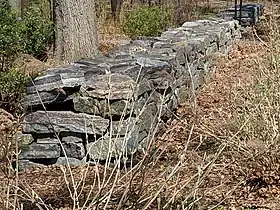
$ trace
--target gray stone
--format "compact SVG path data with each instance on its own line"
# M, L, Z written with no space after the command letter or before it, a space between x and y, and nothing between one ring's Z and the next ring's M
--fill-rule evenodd
M171 98L170 99L170 100L167 105L169 109L172 113L178 108L178 101L177 97L173 94Z
M178 88L175 91L175 93L178 99L178 103L181 105L187 102L189 98L189 90L186 86L182 86Z
M190 44L189 46L187 42L179 42L175 44L174 45L173 50L176 51L176 58L177 62L181 65L184 65L187 61L187 55L191 53L191 49L192 51Z
M127 144L130 149L130 151L132 154L136 152L140 149L142 148L143 141L148 135L147 131L134 131L136 132L132 132L128 142Z
M55 164L58 165L67 165L69 164L71 166L81 166L86 164L86 163L85 159L79 160L79 159L67 157L68 158L64 157L59 157L56 162Z
M229 53L229 49L228 46L224 45L225 46L220 47L219 51L221 51L219 52L225 55L227 55Z
M65 91L61 89L60 91L58 90L47 92L41 92L29 94L25 96L23 105L27 107L34 106L42 105L42 103L46 105L47 104L62 103L68 101L72 99L70 95L68 95Z
M153 47L157 49L166 48L170 48L171 49L173 45L174 44L170 42L172 41L167 40L169 41L159 41L155 43L154 43Z
M113 100L120 99L131 99L133 96L135 89L136 83L129 76L118 74L107 74L105 75L100 75L92 77L91 79L87 81L85 85L84 84L82 90L87 90L82 95L92 97L96 98Z
M143 94L153 90L154 88L154 87L151 81L145 78L144 78L137 84L136 91L136 95L139 96L143 95Z
M133 59L134 60L130 59L132 60L122 61L124 62L120 61L118 62L120 63L114 64L110 67L110 72L113 73L117 73L122 74L127 71L127 70L135 67L136 63L137 62Z
M106 67L110 67L112 62L113 63L117 61L116 60L102 55L98 55L94 57L80 59L80 60L74 63L81 64L82 64L86 67L89 66L90 70L91 72L92 70L91 68L95 69L94 70L94 75L106 74L105 73L107 72L105 71L110 69ZM99 68L96 68L97 66ZM95 68L93 68L94 66Z
M42 111L38 111L29 114L24 118L23 125L23 131L27 133L51 133L58 132L56 133L64 132L96 134L102 134L106 131L109 126L109 119L104 119L98 116L93 116L81 113L75 113L68 111L50 111L46 112Z
M122 137L114 138L107 136L105 136L101 138L94 142L92 142L87 145L87 149L90 159L95 160L105 160L109 155L112 157L126 156L131 154L137 151L138 149L139 143L147 136L147 132L134 133L136 132L132 131L125 137Z
M148 132L151 130L153 130L158 122L158 117L159 119L160 112L159 108L155 102L148 104L145 106L144 107L139 114L140 114L139 118L139 122L138 125L140 126L140 130L144 130Z
M60 140L56 138L52 137L47 137L45 138L38 138L36 142L39 144L59 144L60 142Z
M147 97L143 96L141 98L140 96L135 105L134 111L133 109L134 113L134 114L139 115L139 114L145 105L149 104L148 103ZM147 93L146 95L148 95Z
M106 72L104 68L95 66L91 63L84 60L79 61L62 67L48 69L43 76L38 77L33 81L30 82L27 87L27 94L34 94L38 92L47 92L51 92L55 90L66 88L73 88L78 87L85 83L88 77L95 75L105 74ZM47 95L47 93L45 93L44 97L51 98L51 95Z
M152 112L158 109L153 105L157 105L159 108L164 102L164 96L160 94L156 91L154 91L149 94L148 94L143 97L139 98L136 104L134 112L137 116L141 115L140 119L141 118L143 117L141 116L145 116L145 112Z
M174 89L175 88L185 85L186 86L190 86L191 84L191 78L189 73L187 69L185 73L186 74L184 74L177 79L176 80L174 85ZM193 70L189 70L192 72L193 72Z
M103 99L99 100L89 97L84 97L78 96L73 100L74 104L74 109L79 112L97 115L100 115L104 117L117 116L127 115L130 112L132 104L129 101L125 100L118 100L110 101Z
M212 55L212 54L217 52L218 50L218 46L216 42L213 43L208 47L206 51L206 55Z
M152 46L154 42L158 41L161 38L157 37L143 37L139 40L133 40L132 43L136 45L148 48Z
M131 108L132 104L129 101L125 100L120 100L109 102L110 103L109 105L107 100L102 100L99 105L100 113L101 115L105 117L118 116L125 116L130 113Z
M83 71L79 71L79 67L70 65L64 68L67 71L59 74L50 74L50 72L43 76L38 77L32 82L28 85L27 89L27 93L36 93L36 91L41 92L46 91L46 92L61 88L70 87L74 87L79 86L85 82L84 72ZM71 69L75 69L77 71L71 71Z
M159 56L157 55L164 56L168 56L173 54L174 53L172 49L170 48L152 48L148 50L149 55L150 55Z
M190 45L193 51L198 52L196 53L200 53L204 55L205 55L206 46L205 45L203 41L203 39L199 38L196 38L192 39L188 41L188 45Z
M83 144L82 143L66 142L64 143L62 143L62 145L66 154L67 157L79 159L83 159L85 156L85 148ZM65 155L62 149L62 153L63 157Z
M157 60L153 60L149 58L147 58L139 57L137 60L137 64L138 64L142 67L151 67L157 69L161 69L170 68L170 64L166 62Z
M45 165L32 162L33 161L25 160L18 160L18 170L21 171L25 169L29 169L33 168L33 169L37 168L41 168L45 167Z
M149 46L142 45L139 43L133 42L135 43L132 43L118 47L110 51L109 54L110 57L118 59L123 58L132 58L135 52L143 51L145 52Z
M95 114L100 114L99 105L99 100L90 97L76 96L75 96L73 100L74 106L74 110L78 112L84 113Z
M193 77L193 81L194 89L196 89L200 87L202 86L200 85L203 85L205 80L205 76L203 72L201 71L197 71L197 75L196 73Z
M19 155L19 159L43 159L58 158L60 155L60 146L57 144L42 144L32 143L31 145L20 148L21 151Z
M132 117L129 118L125 120L115 121L112 122L112 135L117 136L124 136L131 131L135 127L136 123L136 119Z
M163 70L161 71L155 72L151 74L147 75L147 78L153 83L154 87L157 91L159 89L163 90L166 89L171 86L172 86L175 80L175 78L167 72Z
M203 25L201 23L197 22L185 22L182 26L182 27L187 28L197 27Z
M158 91L153 91L153 93L152 91L148 97L146 97L148 103L154 103L158 105L159 106L164 103L164 96L157 92Z
M70 134L71 135L67 135L66 133L66 136L62 136L61 140L62 142L73 143L82 143L83 141L82 137L80 136L74 136Z
M110 156L112 157L116 157L123 154L127 151L127 143L123 137L113 138L108 137L110 136L106 136L102 138L101 138L94 142L88 144L87 146L87 150L90 158L94 160L103 160L108 159L106 158Z

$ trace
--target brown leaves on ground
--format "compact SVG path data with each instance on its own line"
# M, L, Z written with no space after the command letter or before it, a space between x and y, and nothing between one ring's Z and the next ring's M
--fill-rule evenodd
M200 202L200 209L207 209L214 206L219 206L232 207L232 209L238 209L246 206L255 209L267 208L270 209L280 209L280 191L279 178L280 173L279 166L280 162L279 149L275 148L270 148L260 139L251 139L244 141L237 140L240 136L238 128L242 130L242 124L239 124L235 116L239 114L237 108L239 98L244 96L243 93L247 91L258 82L259 75L263 65L266 61L269 50L262 44L253 42L248 44L247 40L246 43L241 43L231 50L229 57L220 61L208 84L203 87L196 99L196 107L193 104L182 107L179 111L179 119L186 119L178 122L175 127L184 127L187 129L176 130L176 135L173 134L169 140L165 139L158 145L163 145L165 140L170 142L171 148L179 146L178 142L182 142L187 141L179 136L186 136L188 131L193 130L188 149L197 154L198 159L189 158L199 166L203 157L210 160L214 153L219 150L219 146L224 144L225 148L217 158L210 172L203 178L198 190L203 196L204 202ZM210 195L205 189L210 189Z
M49 66L45 63L37 59L30 55L24 54L22 55L14 61L15 66L20 69L20 71L27 75L31 75L30 76L39 74L40 73L48 67Z
M218 65L213 75L210 80L209 84L205 85L201 91L200 91L196 100L197 105L194 109L196 116L195 118L196 122L200 123L204 130L206 129L217 134L224 134L225 128L232 118L232 110L235 97L239 91L253 84L256 80L255 75L259 70L257 70L259 67L256 62L263 58L267 52L266 48L260 44L254 45L256 44L246 42L246 43L237 46L230 51L229 59L225 58L219 61ZM184 118L189 112L184 113L184 109L190 109L189 106L181 108L180 112Z
M263 45L254 43L240 44L232 49L229 58L225 58L220 61L211 79L199 93L196 100L196 107L186 105L178 111L178 120L173 120L167 128L165 133L155 141L155 146L147 158L141 154L138 160L145 158L144 163L135 172L122 179L118 179L114 188L109 209L115 209L125 191L130 195L123 198L127 207L131 208L138 203L138 209L142 209L149 203L149 209L163 208L166 204L170 210L184 202L186 207L191 207L195 209L214 209L219 206L223 206L229 209L243 209L243 207L266 207L272 209L277 209L280 202L279 189L279 163L278 156L259 142L238 142L235 138L230 139L231 124L234 119L236 95L246 87L254 83L259 67L258 63L264 58L268 51ZM50 167L50 168L20 172L18 177L20 189L24 190L26 194L20 192L25 198L25 205L33 208L32 199L28 202L25 194L32 195L35 191L45 203L61 209L71 208L74 204L69 191L73 191L71 175L67 171L66 176L59 167ZM80 194L79 201L82 205L90 191L94 192L88 201L90 202L99 190L96 184L98 173L101 178L105 166L76 167L72 169L73 179L77 183L84 183L78 187ZM111 190L115 174L110 183L103 189L103 193ZM120 172L120 176L124 176L126 172L124 165ZM68 189L65 180L70 183L70 188ZM34 197L33 203L39 202ZM90 187L95 183L94 188Z
M10 131L13 127L15 120L12 114L9 113L3 109L0 108L0 134L2 134L2 135L6 133L9 133Z

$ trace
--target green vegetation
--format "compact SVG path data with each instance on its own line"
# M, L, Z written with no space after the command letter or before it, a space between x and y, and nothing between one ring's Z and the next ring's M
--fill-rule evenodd
M0 2L0 59L1 63L0 70L4 71L10 68L13 62L16 58L18 54L22 52L22 46L20 41L21 39L21 24L16 18L16 14L12 11L10 6L5 2Z
M21 38L21 43L23 48L23 52L27 54L33 55L35 57L41 59L45 54L47 50L47 49L51 44L53 40L53 24L48 17L47 17L41 14L45 14L43 13L42 8L38 7L35 3L30 7L29 7L25 14L24 18L21 24L21 28L20 32Z
M13 68L8 71L0 72L0 107L3 108L11 113L16 113L20 111L22 111L21 108L21 100L24 95L25 91L26 84L29 80L28 77L18 70Z
M24 94L27 80L28 80L26 75L15 68L15 64L14 62L22 53L31 55L42 60L53 39L53 24L47 15L43 13L42 8L38 4L32 3L26 11L24 17L21 21L6 1L0 1L0 108L4 108L14 114L18 111L20 111L20 102Z
M143 36L157 36L161 34L171 23L171 14L169 10L160 8L161 7L154 6L152 7L140 7L128 15L124 22L123 27L124 32L129 36L134 39Z

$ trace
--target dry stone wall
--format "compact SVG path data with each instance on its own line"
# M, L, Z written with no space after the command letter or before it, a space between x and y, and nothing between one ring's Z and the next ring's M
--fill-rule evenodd
M227 55L230 47L235 41L241 37L238 21L218 19L202 20L194 22L186 22L181 27L164 32L160 37L149 38L133 41L129 44L117 48L109 52L108 56L101 56L83 59L65 66L49 69L42 76L38 77L28 85L25 105L28 111L22 123L23 127L22 133L18 135L20 144L19 167L36 166L41 166L45 164L62 164L79 165L89 161L104 160L110 157L125 157L147 147L153 137L154 133L161 129L160 125L168 119L172 117L172 113L182 104L189 100L197 89L205 82L205 78L211 73L214 67L214 57L218 54Z
M260 16L263 14L263 5L254 3L249 3L241 6L241 8L239 4L237 7L238 8L233 7L221 12L217 15L220 19L221 18L228 20L231 20L235 18L235 12L237 12L236 15L236 17L239 21L241 25L245 27L250 26L256 25L259 21ZM240 7L241 9L241 11L240 12Z

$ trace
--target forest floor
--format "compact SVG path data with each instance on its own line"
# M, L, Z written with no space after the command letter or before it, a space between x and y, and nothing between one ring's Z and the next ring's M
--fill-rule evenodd
M185 151L186 155L183 165L180 169L180 179L183 183L191 177L196 176L198 167L204 168L211 161L211 167L202 172L201 177L196 177L195 182L190 182L188 187L197 189L196 197L201 199L194 205L193 209L207 209L214 206L221 209L258 209L280 209L279 164L277 156L275 162L264 163L270 156L270 150L264 141L252 138L243 140L241 134L235 134L240 125L241 121L237 121L236 110L238 106L236 102L240 96L243 101L244 91L256 83L256 74L259 70L258 61L265 58L268 50L262 43L246 42L237 45L232 49L228 58L221 59L212 77L199 93L196 100L196 106L191 104L181 107L178 111L176 117L167 128L165 134L157 138L155 143L160 157L156 164L146 171L146 190L151 191L160 187L163 181L160 174L165 173L166 169L175 167L178 162L179 154ZM20 182L21 188L26 190L26 194L31 195L33 190L46 203L58 207L72 205L72 200L66 185L64 170L58 167L50 167L45 169L29 170L19 173L17 178ZM95 167L77 167L72 169L76 182L82 177L88 185L92 182L92 176L95 172ZM175 183L169 182L170 186L176 184L180 187L177 178ZM84 186L86 193L89 186ZM192 189L187 194L193 194ZM189 146L185 150L187 141ZM86 169L88 173L84 178ZM1 178L2 182L7 179Z

